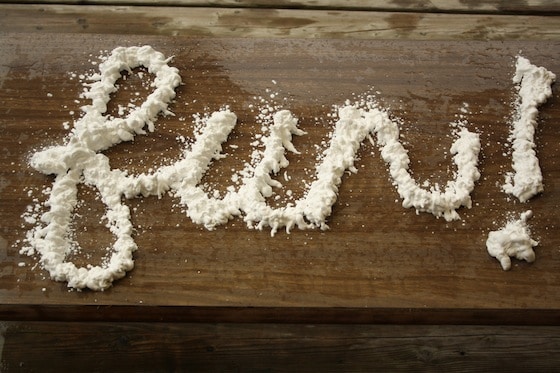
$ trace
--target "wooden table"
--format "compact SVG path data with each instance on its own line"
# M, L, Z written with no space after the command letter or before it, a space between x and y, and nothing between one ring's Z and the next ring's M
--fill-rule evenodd
M326 371L387 369L418 370L552 370L560 363L560 236L558 232L560 197L559 95L556 85L548 102L540 108L536 143L546 191L523 205L508 197L499 187L511 165L507 139L512 112L514 60L519 53L559 75L560 71L560 4L546 2L524 5L497 2L469 7L451 2L417 2L413 6L327 1L308 5L303 2L222 1L203 4L193 1L108 5L93 0L90 5L0 4L0 196L0 304L2 368L7 371L90 367L94 370L303 370ZM193 116L228 105L240 120L225 147L231 156L214 164L204 179L207 184L222 189L250 155L255 135L262 130L256 121L259 109L269 104L290 109L308 134L293 140L301 155L289 155L290 166L277 177L285 184L279 204L305 193L304 181L311 180L320 146L334 125L332 107L371 93L400 121L402 135L412 161L411 169L417 180L446 183L453 170L448 149L453 140L449 123L463 115L482 139L481 178L472 194L474 208L458 210L463 219L452 223L402 207L377 147L365 142L359 152L358 173L344 176L327 230L280 232L272 238L269 231L249 230L239 217L211 232L191 222L171 196L127 200L132 210L136 244L135 269L106 292L72 291L35 266L36 260L19 254L27 228L21 215L54 179L30 169L26 159L36 148L61 143L71 124L80 117L81 75L93 72L100 57L116 47L148 44L172 57L184 81L171 108L175 116L158 119L155 132L105 151L114 167L136 172L178 160L182 146L176 136L193 137ZM533 209L532 233L539 242L535 264L514 261L513 269L505 273L485 249L486 235L526 209ZM93 190L80 186L81 205L75 222L78 241L95 262L113 239L101 222L104 209ZM132 74L112 100L108 110L116 115L119 106L147 95L141 80ZM85 254L73 258L84 262Z

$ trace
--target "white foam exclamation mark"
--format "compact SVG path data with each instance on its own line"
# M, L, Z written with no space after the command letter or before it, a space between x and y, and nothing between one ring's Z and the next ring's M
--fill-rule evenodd
M513 172L507 173L505 183L502 187L503 191L518 198L520 202L526 202L531 198L544 190L542 174L535 148L534 135L537 127L538 107L545 102L552 94L551 86L557 76L544 68L531 64L528 59L518 55L516 63L516 71L512 81L517 85L517 92L516 107L511 125L509 141L512 147L512 164ZM530 231L527 222L533 215L532 210L527 210L516 220L512 220L499 230L490 232L486 244L488 253L499 260L503 269L508 271L511 267L511 257L532 262L536 259L533 249L539 243L530 237Z

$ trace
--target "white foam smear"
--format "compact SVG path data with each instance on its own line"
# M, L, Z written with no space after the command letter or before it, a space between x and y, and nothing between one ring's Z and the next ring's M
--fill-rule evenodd
M280 228L291 229L328 228L326 221L332 211L344 172L357 172L354 163L357 152L365 138L374 135L382 157L405 208L414 208L420 212L428 212L447 221L459 219L457 208L471 208L470 194L480 176L477 166L480 147L479 135L469 131L462 122L452 123L452 131L455 137L451 150L456 171L443 190L427 190L418 185L409 171L409 155L399 139L399 128L386 111L379 108L374 101L365 106L349 105L340 108L329 145L317 165L315 178L301 199L280 207L272 207L266 202L275 189L283 186L272 177L290 164L285 152L297 152L292 142L293 136L302 136L306 133L298 128L296 118L287 109L276 112L267 135L262 137L263 148L253 150L260 153L257 162L244 170L240 188L230 187L221 199L203 189L200 182L214 160L224 156L222 146L237 123L236 115L227 109L214 112L205 120L203 128L195 136L193 146L183 151L181 160L150 173L131 175L119 169L112 169L108 158L100 152L123 141L131 141L136 134L143 134L145 126L152 133L158 114L170 115L168 105L175 96L174 89L182 82L177 69L168 66L169 60L149 46L115 49L100 66L100 71L87 94L93 103L83 108L85 115L76 122L65 144L36 152L30 160L31 166L44 173L56 175L46 206L51 208L41 216L40 223L28 232L27 245L20 252L31 255L38 254L40 262L54 280L67 282L70 288L104 290L134 267L132 255L137 248L133 238L129 207L121 202L122 198L160 196L168 192L178 199L192 221L211 230L235 217L242 217L250 228L262 229L269 227L273 236ZM110 255L104 263L79 268L66 257L77 244L71 240L70 228L77 202L77 186L80 182L97 189L106 208L108 227L116 239ZM141 65L155 75L155 89L141 106L124 118L109 119L103 115L121 72Z
M545 68L533 65L526 58L519 56L516 62L516 71L512 81L517 85L518 97L511 132L510 140L513 149L512 156L512 165L514 172L506 174L506 182L503 186L504 191L515 196L522 202L526 202L535 195L543 191L542 175L535 149L534 137L537 126L538 106L544 103L552 94L551 86L557 76Z
M538 245L538 242L532 239L530 235L530 231L527 222L532 216L532 211L528 210L521 214L519 219L508 222L503 228L489 233L486 243L487 249L489 254L499 260L503 270L509 270L511 267L511 261L510 257L514 257L520 260L524 260L532 263L535 259L535 254L532 248Z
M301 229L318 228L327 229L326 220L331 213L344 172L357 172L353 165L358 149L368 134L376 133L383 159L388 163L390 173L406 208L412 207L449 220L459 219L456 209L462 206L471 207L470 193L480 175L476 166L480 147L479 137L462 126L457 132L457 139L451 148L457 168L455 179L449 182L444 191L429 191L421 188L414 180L408 171L410 161L406 151L399 141L399 132L397 124L389 118L387 113L377 108L363 109L350 105L341 108L330 143L316 169L316 177L303 197L292 204L276 208L269 206L265 200L272 195L272 188L283 186L271 177L289 164L285 156L286 151L297 152L291 141L293 135L305 135L303 131L297 128L297 121L289 111L283 110L276 113L269 135L264 140L265 147L260 160L251 172L252 176L244 178L238 191L229 190L223 198L215 198L212 193L207 193L196 183L183 183L175 192L188 207L187 213L194 222L212 229L239 215L243 215L249 227L261 228L270 227L273 236L280 227L289 231L295 226Z
M537 127L538 107L545 102L552 94L551 86L555 80L556 75L544 68L531 64L529 60L519 55L516 61L516 70L512 80L517 86L517 96L514 116L511 126L510 141L512 145L512 167L515 172L506 174L506 182L502 187L503 191L518 198L520 202L525 202L544 190L542 173L535 150L534 134ZM486 244L488 253L499 260L503 269L508 271L511 267L511 257L532 262L536 259L533 249L539 243L530 237L530 232L527 222L533 215L532 211L528 210L517 220L508 222L505 226L496 231L490 231Z
M30 160L31 166L42 172L56 175L46 206L51 208L41 216L41 224L28 232L27 237L30 246L22 248L21 253L39 254L41 264L55 281L67 281L69 287L99 290L109 287L115 279L122 278L133 266L132 252L138 249L132 237L132 227L129 208L121 202L122 191L118 186L120 171L111 171L108 158L97 152L124 141L131 141L136 133L145 133L143 129L146 124L151 132L154 128L153 124L160 112L168 115L167 106L175 96L174 88L180 84L181 80L177 69L168 66L168 59L150 47L117 48L99 67L100 73L85 96L92 100L92 104L83 108L85 115L74 124L74 128L65 145L48 148L34 154ZM77 200L77 185L82 182L94 186L99 190L102 201L106 206L106 216L110 230L116 237L110 257L103 265L83 267L78 268L74 263L66 261L72 247L69 230ZM144 66L155 75L154 84L156 88L139 108L133 111L125 118L108 119L104 116L111 93L116 90L115 84L124 69L130 71L137 66Z

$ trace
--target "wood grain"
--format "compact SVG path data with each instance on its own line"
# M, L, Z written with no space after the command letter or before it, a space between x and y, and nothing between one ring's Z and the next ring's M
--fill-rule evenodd
M103 372L200 371L335 372L346 371L437 372L441 371L456 372L506 371L511 372L554 372L560 363L560 331L558 327L511 327L449 326L331 325L217 324L121 323L12 323L4 323L4 342L0 365L3 372L45 372L74 371Z
M560 201L559 143L555 123L560 117L557 87L551 100L541 109L538 136L538 150L547 191L526 205L513 202L497 188L509 166L506 143L513 91L511 80L514 57L520 50L535 63L560 72L558 42L454 42L204 38L71 34L50 35L11 33L0 39L3 57L0 79L0 135L2 190L0 272L0 319L37 319L69 310L65 315L72 320L93 319L95 306L115 306L115 317L134 319L134 313L145 313L142 321L162 319L181 308L200 307L218 321L227 318L230 307L272 310L280 321L282 310L313 310L303 322L327 309L347 310L346 320L365 312L362 317L371 321L409 310L423 311L423 322L477 322L477 310L493 322L536 323L532 316L542 310L540 323L557 324L560 305L558 210ZM127 202L135 211L132 222L137 228L136 268L107 292L68 292L64 285L50 281L40 269L32 269L35 261L17 254L25 233L20 215L53 179L30 170L24 160L34 148L61 142L67 132L61 124L79 117L81 83L68 74L90 72L98 55L117 46L149 44L175 58L172 64L180 69L185 82L171 108L177 116L159 119L156 133L137 138L133 144L123 144L107 150L112 165L136 172L177 159L180 147L176 135L192 136L192 115L228 105L238 114L239 124L225 148L233 155L215 164L204 182L222 187L230 183L231 169L238 169L249 155L251 138L261 130L254 120L260 97L278 91L277 103L293 111L309 135L295 139L295 147L304 150L301 156L290 156L292 181L284 183L298 196L305 191L300 180L307 180L315 164L315 147L333 126L327 118L332 106L372 89L379 92L379 100L402 120L402 131L413 162L412 171L421 180L426 178L441 182L448 179L450 159L445 153L451 142L449 124L466 101L470 105L472 128L480 132L483 144L482 177L473 194L474 209L461 211L464 221L449 223L401 207L376 148L363 143L357 174L345 177L327 231L296 231L271 237L269 232L250 230L238 219L211 232L192 224L171 197L135 199ZM534 209L533 232L540 242L534 265L516 262L511 272L503 272L484 247L487 232L502 225L510 212L518 213L528 208ZM84 187L79 194L86 200L77 223L83 249L94 257L102 255L101 247L113 239L98 223L105 208L95 200L95 192ZM131 77L112 101L112 110L131 99L140 88L140 80ZM413 323L417 314L413 312L398 322Z
M537 15L469 14L458 12L449 14L416 12L320 10L306 9L190 7L112 6L94 5L48 5L0 4L0 32L67 33L113 34L128 35L154 35L202 37L275 38L301 38L410 40L560 40L560 30L558 18L541 13Z
M189 7L223 7L246 8L339 10L386 11L411 12L435 12L491 14L540 14L549 15L560 12L560 2L547 0L523 0L505 1L501 0L479 1L435 0L397 1L375 0L319 0L313 1L289 0L154 0L65 0L64 4L91 5L134 5ZM19 3L34 3L55 4L62 2L58 0L20 0Z

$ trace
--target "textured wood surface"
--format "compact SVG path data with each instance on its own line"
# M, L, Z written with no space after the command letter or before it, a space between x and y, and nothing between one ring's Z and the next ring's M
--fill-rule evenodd
M155 6L214 7L292 9L345 10L387 11L410 12L437 12L491 14L544 14L549 15L560 12L560 2L556 0L520 0L506 1L500 0L478 1L440 0L395 1L379 0L317 0L313 1L299 0L160 0L68 0L62 2L58 0L25 0L18 3L37 3L54 4L59 3L85 5L144 5Z
M95 319L95 306L111 305L118 318L134 320L140 311L146 321L176 314L176 307L202 307L213 321L230 317L228 308L261 307L282 321L282 309L301 309L304 321L321 316L321 309L348 310L347 323L353 314L371 322L391 320L391 315L418 310L393 321L414 323L418 314L424 323L477 322L477 316L489 323L558 323L560 304L557 211L560 201L559 140L555 124L560 116L557 92L541 110L537 144L545 181L545 193L526 204L515 203L498 189L504 173L510 169L510 156L504 156L508 134L507 120L511 116L513 60L520 50L535 63L560 72L559 45L555 42L453 42L204 38L58 34L55 40L49 35L18 33L2 35L0 48L4 56L0 95L2 167L2 252L0 290L3 318L56 318L63 313L69 319ZM308 134L293 141L303 154L290 156L292 164L286 169L292 180L284 183L298 198L304 191L301 180L313 180L307 171L315 168L316 147L334 125L327 119L332 107L369 90L379 91L379 100L399 119L416 178L445 183L453 169L448 152L451 142L449 122L455 120L465 102L469 104L471 127L480 133L483 146L480 168L483 176L473 192L474 209L460 211L464 220L448 223L401 207L377 148L365 142L361 148L357 174L345 176L329 222L330 231L295 231L271 237L268 231L251 231L238 219L211 232L192 224L171 197L137 199L126 202L134 209L133 223L137 228L136 268L107 292L68 292L64 284L51 282L40 269L32 269L34 261L18 254L18 244L25 232L20 215L32 201L28 191L36 194L53 180L26 167L26 158L34 148L60 142L67 132L62 125L79 117L81 83L68 74L91 71L98 55L117 46L149 44L174 58L172 64L180 69L184 80L172 109L177 116L159 119L157 132L107 150L112 166L136 172L178 159L181 146L175 139L176 135L192 136L192 115L228 105L238 114L239 124L225 147L232 156L216 163L203 181L221 187L230 184L231 169L240 169L249 156L252 137L261 130L254 120L260 99L278 91L277 102L293 111ZM535 264L515 262L513 270L505 273L485 251L486 234L504 223L510 213L518 213L528 208L534 209L533 233L540 241ZM93 191L83 187L79 192L86 202L77 212L78 237L86 252L98 258L112 237L99 222L104 211ZM115 96L110 110L128 102L138 91L144 98L139 79L131 76ZM541 309L541 318L526 318Z
M187 371L192 372L224 371L309 372L363 372L380 371L403 372L419 371L426 372L482 372L554 372L560 363L560 335L557 327L538 327L529 329L521 327L502 328L473 326L415 326L409 327L385 325L322 325L220 324L114 323L26 323L10 322L3 325L3 358L0 366L3 372L58 372L62 371L119 372Z
M540 113L537 148L545 179L545 193L524 205L507 200L497 187L510 162L503 154L512 97L512 58L519 52L559 74L559 1L385 1L339 0L299 1L223 0L215 1L179 0L139 2L94 0L90 1L44 1L40 5L0 3L0 320L25 320L0 323L0 372L99 371L344 371L553 372L560 364L559 326L560 319L558 208L560 199L558 87ZM239 220L211 232L192 225L171 198L131 200L137 234L136 269L107 293L68 292L64 284L52 283L40 269L31 269L34 261L17 254L25 230L20 216L38 190L50 184L53 179L31 171L24 160L35 147L59 142L67 132L62 125L79 117L81 83L67 74L90 72L102 49L148 43L172 56L185 81L172 108L178 116L158 120L158 132L108 150L112 164L137 171L179 155L175 135L192 133L191 115L229 103L243 120L231 142L247 153L251 136L259 129L248 106L269 89L277 90L311 134L295 143L305 153L287 169L294 181L312 161L308 153L330 125L315 123L336 104L373 86L386 106L401 119L416 176L446 179L449 158L442 153L450 141L448 124L465 101L475 114L468 116L483 138L482 179L473 194L475 209L462 212L465 222L447 223L400 208L377 149L364 143L357 175L346 176L327 232L294 232L270 238L267 232L248 231ZM506 210L518 213L528 207L536 212L531 224L539 242L536 264L515 263L513 270L505 274L484 249L485 234L504 222ZM97 222L105 210L85 187L79 192L87 201L76 224L90 233L78 235L81 243L91 253L112 239ZM112 101L126 103L141 88L133 75ZM206 178L221 183L232 173L226 161ZM486 324L491 326L431 325L436 324Z
M416 40L560 40L560 23L554 12L526 12L520 15L453 12L447 14L409 11L405 12L355 10L349 11L337 8L325 10L281 8L166 7L121 5L117 6L89 5L78 6L66 5L44 5L0 4L0 32L77 33L136 35L157 35L203 37L280 38L298 38Z

